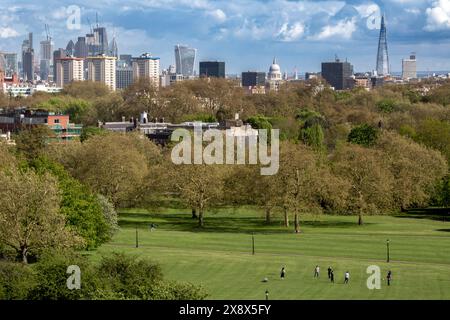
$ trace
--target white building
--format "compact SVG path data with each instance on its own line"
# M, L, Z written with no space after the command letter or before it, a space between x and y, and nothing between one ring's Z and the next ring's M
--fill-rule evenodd
M281 83L282 83L283 79L282 78L282 74L280 66L277 63L276 58L274 58L273 61L272 65L270 66L268 75L267 80L267 86L269 90L271 90L278 91Z
M409 59L403 59L402 62L402 78L403 80L416 79L417 77L417 64L416 55L412 53Z
M132 59L133 76L134 80L141 78L148 78L155 87L159 87L160 83L160 57L154 57L147 53L146 53Z
M56 82L57 86L62 88L65 85L70 83L74 81L83 81L84 79L83 63L83 59L79 58L70 57L61 58L56 60Z
M116 89L116 58L104 55L98 55L100 56L87 57L86 60L87 62L88 76L87 80L92 81L104 83L107 86L113 91L117 90Z

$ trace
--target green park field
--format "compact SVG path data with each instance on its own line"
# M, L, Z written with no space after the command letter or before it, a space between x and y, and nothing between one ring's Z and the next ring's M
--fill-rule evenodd
M120 214L120 230L112 240L89 254L95 262L104 254L114 251L135 254L159 262L167 279L186 281L202 285L209 294L208 299L265 299L265 291L269 291L269 299L450 299L450 222L438 216L424 214L420 212L389 216L366 216L364 226L357 226L357 216L303 216L301 220L302 234L294 234L292 226L288 229L283 226L281 217L274 217L272 224L265 224L262 211L250 208L236 209L223 209L207 212L205 219L205 228L199 230L196 220L191 218L190 210L175 209L155 210L162 213L137 209L122 210ZM382 271L382 285L380 290L368 290L366 283L368 276L366 270L369 265L378 265ZM335 284L330 283L326 274L328 266L332 266L335 274ZM385 276L388 270L392 270L393 280L391 287L386 286ZM321 267L320 279L314 279L313 275L316 264ZM351 274L350 283L344 286L343 281L346 270ZM280 280L280 268L286 265L286 279ZM390 262L387 264L387 239L389 239ZM255 254L252 254L252 234L254 234ZM153 222L158 227L151 232L150 227ZM138 230L138 248L136 248L136 230ZM268 282L263 282L263 278L268 278Z

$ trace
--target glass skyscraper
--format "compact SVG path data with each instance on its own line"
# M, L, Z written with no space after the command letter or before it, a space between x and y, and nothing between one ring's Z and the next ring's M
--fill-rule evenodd
M197 49L191 48L187 46L180 45L176 45L175 48L176 73L185 76L194 76L194 69L196 54Z
M377 59L377 64L376 68L378 76L382 76L389 75L390 73L389 58L388 51L387 38L387 34L384 15L383 14L381 21L381 25L379 41Z

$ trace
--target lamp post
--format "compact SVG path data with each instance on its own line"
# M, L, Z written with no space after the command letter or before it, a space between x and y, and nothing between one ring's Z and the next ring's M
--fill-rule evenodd
M255 255L255 246L254 233L252 233L252 255Z
M138 229L136 226L136 248L140 247L139 246L138 239Z
M390 249L389 247L390 241L388 238L386 243L387 245L387 261L389 264L390 260Z

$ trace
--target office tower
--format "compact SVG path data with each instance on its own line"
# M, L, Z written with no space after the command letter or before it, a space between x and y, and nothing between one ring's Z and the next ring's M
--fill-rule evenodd
M402 62L402 79L406 80L411 79L416 79L417 77L417 62L415 53L412 53L409 59L403 59Z
M131 85L133 82L133 68L125 61L120 60L117 62L116 73L116 88L119 89L124 89Z
M197 49L191 48L187 46L180 45L176 45L175 48L176 73L188 77L194 75L194 68L196 56Z
M48 80L50 73L52 57L53 49L53 44L50 38L48 36L47 39L40 42L41 47L40 48L40 74L41 80Z
M98 46L96 44L96 40L94 35L92 32L87 34L86 35L85 39L88 52L87 56L93 56L97 55L98 50Z
M109 51L110 51L110 56L116 57L118 59L119 57L118 52L118 48L117 43L115 38L114 36L111 44L111 47Z
M53 54L53 66L54 64L53 73L53 80L56 84L58 81L57 77L57 73L56 64L58 59L64 58L66 57L66 53L65 49L61 48L58 48L60 49L54 51Z
M97 24L97 28L94 28L94 33L95 43L98 47L97 55L101 55L103 54L107 55L109 52L109 48L108 44L106 28L104 27L99 27Z
M265 72L253 72L250 71L246 72L242 72L242 86L244 87L265 86L266 76Z
M4 72L6 77L10 77L14 75L14 74L18 74L18 68L17 53L9 53L4 52L0 53L0 60L1 62L0 67Z
M74 81L84 81L83 58L67 57L63 57L56 59L55 71L56 69L56 83L58 87L64 87L64 85L68 84Z
M116 91L116 59L117 58L103 55L92 57L87 57L87 67L88 71L87 75L87 79L91 81L99 82L103 83L109 87L112 91Z
M88 56L88 48L86 42L86 38L84 37L78 37L78 39L76 43L75 42L74 52L74 56L78 58L84 58Z
M128 66L132 66L132 55L130 54L122 54L119 56L119 60L125 62Z
M354 87L354 79L352 78L353 74L353 66L348 62L341 62L338 58L333 62L326 62L322 63L322 77L333 87L337 90L341 90L350 89Z
M159 87L160 63L160 57L154 57L147 53L143 53L140 57L136 57L132 59L133 75L134 80L141 78L146 78L150 79L152 83L155 87Z
M70 40L67 45L66 48L66 55L69 56L74 56L75 54L75 45L73 41L71 40Z
M225 62L215 61L203 61L199 63L199 73L200 77L208 77L225 78Z
M22 62L23 74L23 78L28 81L34 81L34 59L33 38L33 33L29 33L29 37L28 39L23 41L22 48Z
M377 59L377 63L376 68L378 76L385 76L390 74L390 70L388 50L387 39L387 32L385 22L385 18L383 14L381 21L381 24L379 41Z

